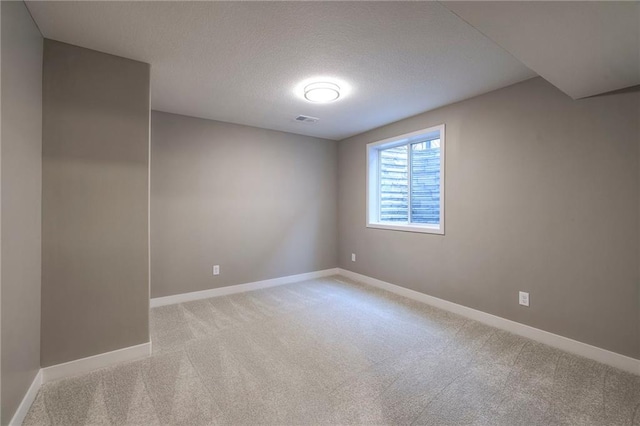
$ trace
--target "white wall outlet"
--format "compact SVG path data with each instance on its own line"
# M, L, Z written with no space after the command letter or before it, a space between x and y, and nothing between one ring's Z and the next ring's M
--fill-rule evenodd
M529 293L520 291L519 294L519 304L525 306L529 307Z
M356 260L356 254L354 253L352 253L351 258L352 262L355 262Z
M213 275L219 275L220 273L220 266L218 265L214 265L213 268Z

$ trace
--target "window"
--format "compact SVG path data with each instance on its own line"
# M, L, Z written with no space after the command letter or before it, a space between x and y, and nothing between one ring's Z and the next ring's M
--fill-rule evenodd
M444 124L374 143L367 144L367 227L427 233L444 234L444 151L445 143Z

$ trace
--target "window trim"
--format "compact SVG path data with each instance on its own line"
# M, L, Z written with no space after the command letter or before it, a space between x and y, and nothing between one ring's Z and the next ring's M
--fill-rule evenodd
M435 126L393 137L379 141L366 144L366 227L378 229L445 235L445 162L446 155L445 124ZM374 216L379 217L380 195L378 181L380 163L379 158L379 152L381 148L391 148L406 145L424 140L439 133L440 145L440 225L408 223L404 224L386 223L370 219Z

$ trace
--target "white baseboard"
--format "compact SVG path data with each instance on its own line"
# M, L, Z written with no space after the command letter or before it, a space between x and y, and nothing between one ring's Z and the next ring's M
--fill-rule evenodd
M339 268L339 275L360 282L415 300L440 308L483 323L548 345L631 373L640 375L640 360L613 352L539 329L487 313L409 289L347 270Z
M152 349L151 342L145 343L116 350L68 362L47 367L41 369L42 375L42 383L47 383L56 380L85 373L121 362L130 361L143 358L150 355Z
M242 284L180 294L162 297L152 298L150 304L150 308L197 300L256 290L298 282L302 281L329 276L338 274L338 268L323 270L300 274Z
M13 417L9 423L9 426L21 426L32 404L33 403L42 384L42 377L43 379L42 369L40 369L36 375L32 383L27 391Z

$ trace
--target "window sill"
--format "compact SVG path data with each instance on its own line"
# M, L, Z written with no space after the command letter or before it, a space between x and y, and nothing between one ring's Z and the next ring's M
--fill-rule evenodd
M367 223L367 228L372 228L379 229L400 231L409 232L424 233L433 234L444 235L444 230L442 226L430 225L420 225L412 224L408 225L400 224L374 223Z

